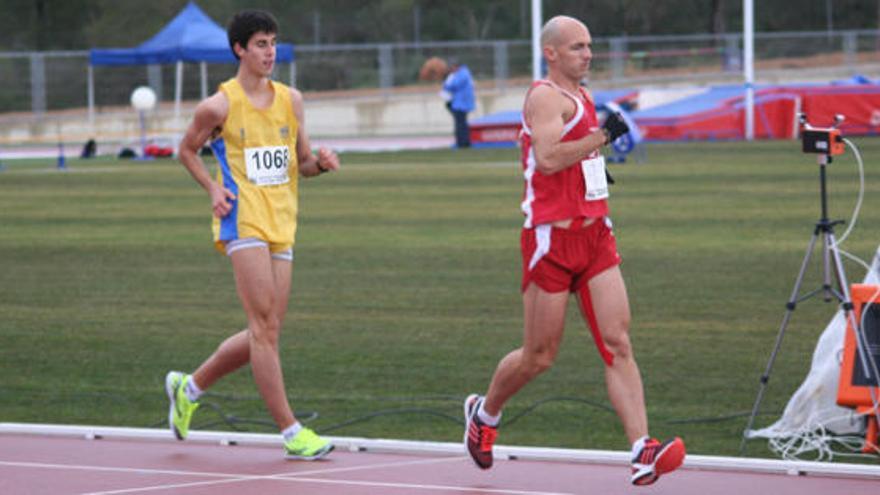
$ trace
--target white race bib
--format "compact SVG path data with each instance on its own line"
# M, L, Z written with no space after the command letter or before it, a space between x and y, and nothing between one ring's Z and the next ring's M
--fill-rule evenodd
M605 161L603 155L596 158L584 160L581 163L585 184L585 199L591 201L605 199L609 197L607 178L605 170Z
M247 177L250 182L258 186L268 186L285 184L289 182L288 167L290 160L290 152L288 146L270 146L245 148L244 153Z

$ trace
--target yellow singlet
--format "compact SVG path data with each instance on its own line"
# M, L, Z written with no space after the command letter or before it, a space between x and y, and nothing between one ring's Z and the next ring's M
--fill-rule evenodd
M298 122L293 112L289 87L270 80L274 93L273 102L269 108L263 109L254 108L237 80L233 78L221 84L219 89L228 98L229 110L219 137L210 143L219 164L216 180L236 195L229 214L221 219L214 218L212 228L216 248L222 251L226 242L243 238L258 238L268 243L273 253L291 248L295 239L298 198L297 190L298 168L296 149Z

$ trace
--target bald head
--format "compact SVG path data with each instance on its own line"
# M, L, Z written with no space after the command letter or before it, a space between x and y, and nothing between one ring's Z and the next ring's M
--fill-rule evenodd
M579 20L569 16L560 15L552 18L546 22L541 31L540 42L542 47L551 46L557 46L565 40L568 34L581 30L586 31L586 26Z

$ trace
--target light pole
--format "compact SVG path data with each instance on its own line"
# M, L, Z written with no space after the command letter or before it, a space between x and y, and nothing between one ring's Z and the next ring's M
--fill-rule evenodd
M138 111L141 135L141 156L137 159L144 160L149 160L153 158L146 155L146 126L145 113L155 107L156 103L156 94L150 87L144 86L140 86L132 92L130 100L133 107Z
M531 42L532 54L532 72L533 80L537 80L541 79L543 75L542 70L542 54L540 44L540 35L542 27L542 0L532 0L531 5L531 14L532 38Z
M754 138L754 17L753 0L743 0L744 48L743 64L745 85L745 123L744 136L747 141L752 141Z

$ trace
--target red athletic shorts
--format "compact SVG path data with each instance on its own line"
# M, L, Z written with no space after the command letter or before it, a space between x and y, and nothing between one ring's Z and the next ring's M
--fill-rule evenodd
M521 246L523 263L522 292L533 282L546 292L578 292L580 306L588 324L599 354L607 366L612 366L614 356L605 346L592 304L588 283L591 278L621 262L609 219L606 217L597 219L586 227L559 228L548 225L541 225L531 229L522 229ZM575 219L571 224L575 226L583 225L583 219Z
M583 288L592 277L620 263L621 259L617 251L615 238L611 230L609 218L605 217L597 219L586 227L561 228L544 225L522 230L521 243L523 270L521 291L525 291L530 282L534 282L542 289L548 292L576 292ZM571 225L582 225L581 219L575 219Z

